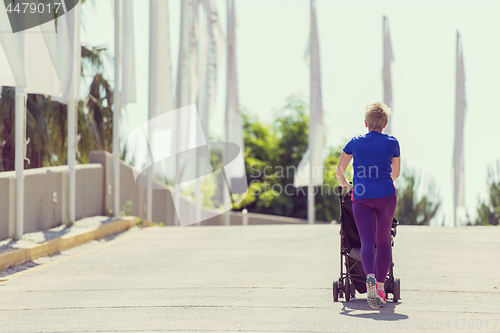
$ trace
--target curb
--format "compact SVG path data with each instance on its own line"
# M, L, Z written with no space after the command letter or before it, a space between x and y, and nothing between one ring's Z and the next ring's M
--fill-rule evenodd
M0 271L8 269L42 257L52 255L86 243L91 241L100 239L123 232L137 225L140 219L136 217L125 217L120 220L104 224L97 228L70 235L65 235L33 246L33 247L14 250L0 254Z

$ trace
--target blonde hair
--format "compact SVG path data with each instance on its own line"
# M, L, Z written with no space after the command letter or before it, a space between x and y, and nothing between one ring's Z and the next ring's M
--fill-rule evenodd
M380 102L377 102L366 106L365 119L369 129L382 129L386 126L388 119L391 114L391 109L386 105Z

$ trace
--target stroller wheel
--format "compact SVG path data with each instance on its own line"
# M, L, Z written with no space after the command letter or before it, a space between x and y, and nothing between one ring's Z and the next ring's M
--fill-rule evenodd
M392 280L386 279L384 283L384 290L387 296L388 295L394 292L394 280Z
M348 278L346 278L344 282L344 286L345 298L346 301L350 301L351 295L351 290L350 282Z
M393 301L397 303L400 298L400 279L395 279L394 282L394 289L393 294L394 296Z
M339 292L338 283L339 282L335 281L333 283L333 301L336 302L338 301Z
M338 294L340 298L344 297L344 295L343 284L342 279L338 279L340 280L337 283L338 290Z
M356 293L356 288L353 286L351 286L351 298L354 298Z

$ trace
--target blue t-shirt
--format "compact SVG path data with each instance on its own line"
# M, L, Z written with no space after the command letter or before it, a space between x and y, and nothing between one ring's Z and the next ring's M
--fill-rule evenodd
M391 176L392 157L400 157L400 149L398 141L395 137L380 133L376 131L370 131L369 133L352 138L343 150L346 154L353 155L353 167L354 171L353 182L353 191L352 200L359 199L379 198L396 195L396 191Z

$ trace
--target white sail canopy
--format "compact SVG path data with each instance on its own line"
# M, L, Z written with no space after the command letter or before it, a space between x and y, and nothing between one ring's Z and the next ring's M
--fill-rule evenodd
M57 44L51 41L47 42L42 31L55 34L55 26L53 20L42 25L23 31L17 33L13 33L7 13L4 6L0 6L0 45L2 50L0 52L0 85L24 87L26 92L59 96L61 95L61 84L55 63L51 57L57 53Z
M392 84L391 69L391 65L394 60L389 28L388 18L384 16L383 19L383 31L384 37L383 46L384 48L383 55L384 53L383 72L384 102L384 104L388 106L392 109L393 107ZM388 134L392 134L392 122L390 117L388 123L386 127L384 132Z
M465 163L464 158L464 126L467 106L466 104L465 81L465 74L461 39L459 34L457 31L457 44L456 67L456 96L455 119L455 129L454 152L453 157L454 193L455 227L457 223L456 216L456 211L458 207L465 207L465 176L464 167Z
M309 141L308 148L303 158L299 164L294 179L294 186L297 187L312 185L323 185L323 161L322 157L323 149L323 115L321 85L321 74L319 50L319 44L316 17L316 10L314 6L312 8L312 29L305 56L306 63L310 66L311 72L311 98L309 126ZM312 179L309 178L312 171Z

